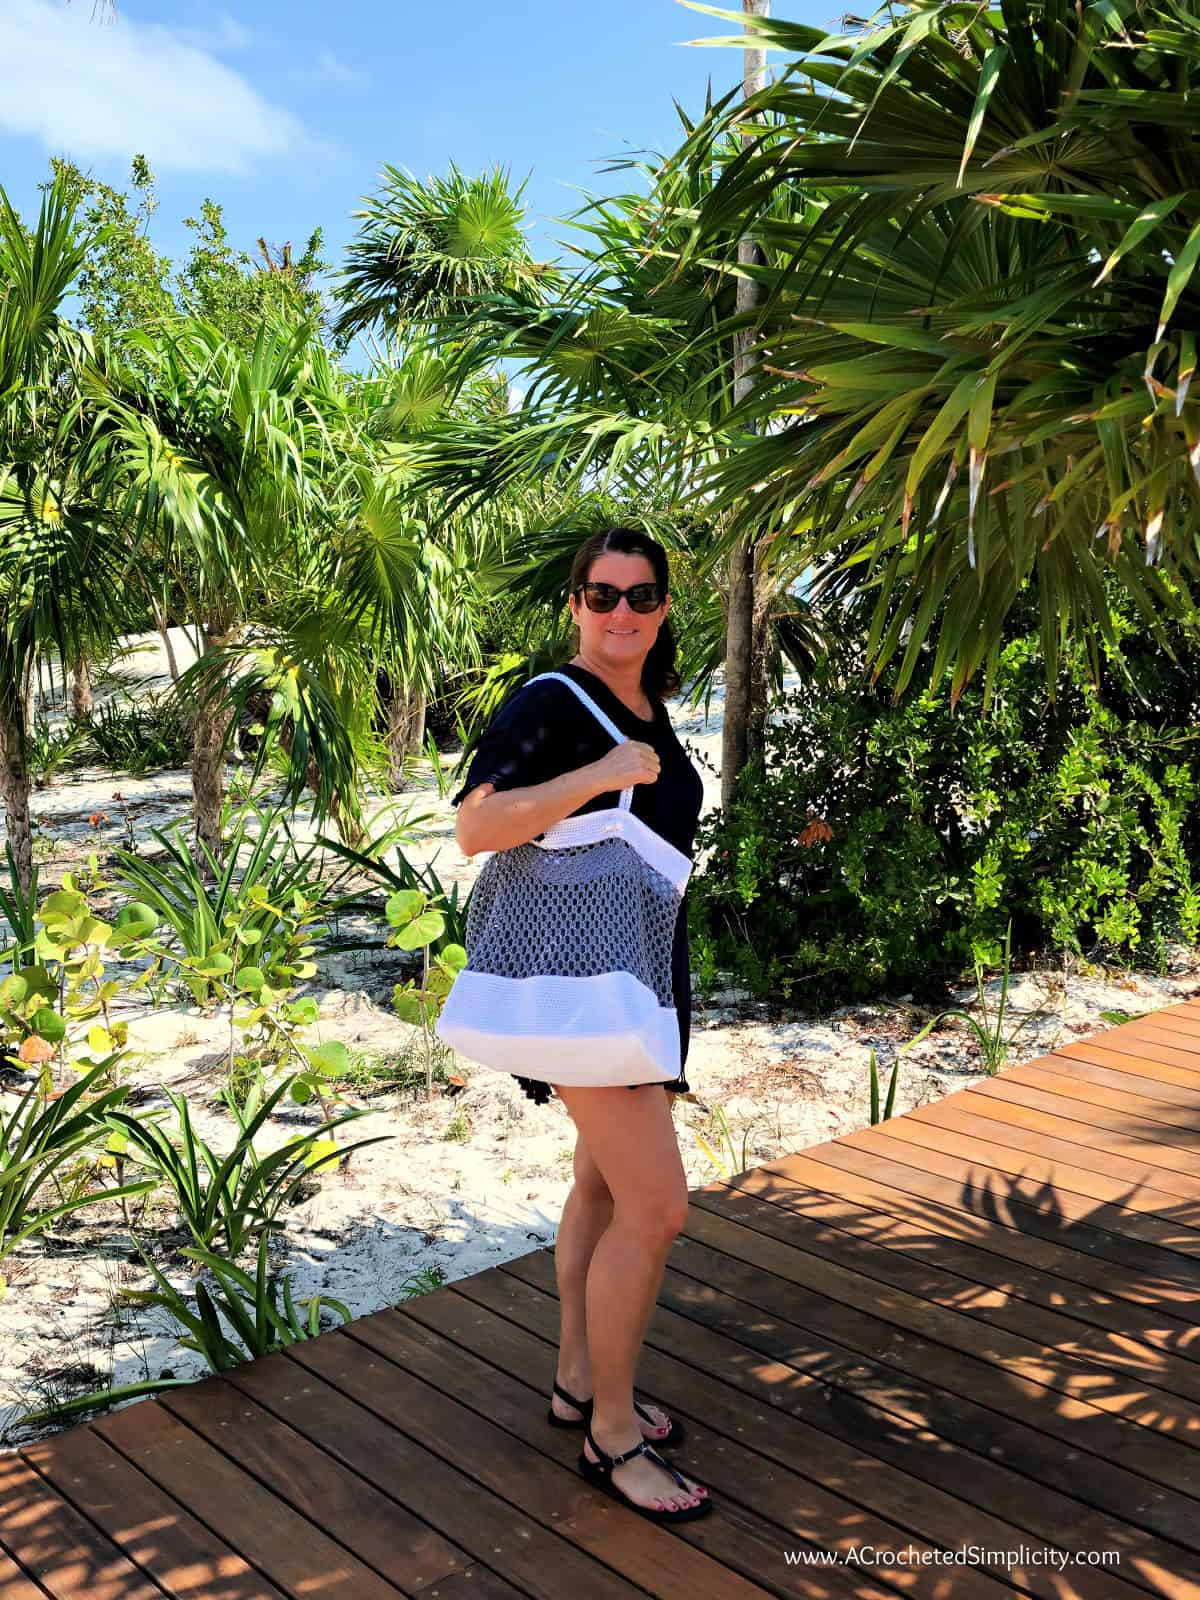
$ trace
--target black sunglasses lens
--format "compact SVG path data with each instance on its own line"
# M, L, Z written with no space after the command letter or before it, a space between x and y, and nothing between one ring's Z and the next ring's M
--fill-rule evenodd
M584 587L588 606L593 612L606 613L615 610L621 591L613 585L589 581ZM636 612L646 613L654 611L660 603L657 585L653 583L634 586L626 592L631 608Z

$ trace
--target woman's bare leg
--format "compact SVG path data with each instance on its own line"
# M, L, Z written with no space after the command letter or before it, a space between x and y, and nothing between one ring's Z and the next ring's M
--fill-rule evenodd
M557 1381L569 1392L584 1400L592 1395L592 1377L588 1349L586 1315L586 1287L588 1271L596 1244L613 1217L613 1199L581 1136L577 1138L574 1159L574 1183L565 1201L555 1243L554 1259L559 1299L560 1329ZM566 1419L579 1419L580 1412L554 1397L552 1402L555 1413Z
M611 1456L629 1449L643 1436L641 1422L633 1408L633 1383L638 1356L661 1283L667 1254L686 1217L687 1189L667 1097L660 1086L585 1088L559 1085L557 1089L611 1195L614 1213L591 1253L585 1293L587 1339L595 1403L591 1428L598 1445ZM666 1509L696 1504L707 1492L689 1479L689 1490L682 1490L664 1470L641 1456L614 1470L621 1489L640 1504Z
M613 1198L581 1135L577 1135L574 1157L574 1182L564 1204L555 1244L555 1266L559 1300L560 1334L556 1378L561 1386L581 1400L592 1396L593 1390L587 1338L586 1291L588 1272L595 1246L613 1217ZM668 1436L672 1421L658 1406L646 1405L653 1421L638 1419L642 1434L652 1442ZM555 1414L565 1420L580 1420L581 1412L553 1394L550 1403Z

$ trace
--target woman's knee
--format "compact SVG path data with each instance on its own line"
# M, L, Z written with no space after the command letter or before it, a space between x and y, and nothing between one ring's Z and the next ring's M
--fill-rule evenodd
M655 1185L630 1195L617 1197L616 1207L622 1227L636 1235L649 1247L665 1248L677 1237L685 1225L688 1207L688 1198L686 1185Z

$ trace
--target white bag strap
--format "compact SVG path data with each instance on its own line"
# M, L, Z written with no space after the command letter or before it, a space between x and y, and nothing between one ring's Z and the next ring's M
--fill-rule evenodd
M627 742L627 737L617 726L595 703L582 687L567 675L558 672L550 671L538 675L526 681L535 682L544 679L555 679L567 685L577 697L593 714L617 744ZM619 808L629 810L632 804L633 786L620 791Z

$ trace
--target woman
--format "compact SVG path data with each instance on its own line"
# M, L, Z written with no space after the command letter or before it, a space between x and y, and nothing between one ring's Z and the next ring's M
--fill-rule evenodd
M548 1421L557 1426L586 1426L580 1469L584 1476L654 1521L686 1521L712 1511L707 1490L675 1470L652 1446L680 1443L683 1428L656 1407L642 1407L632 1397L635 1368L671 1245L687 1215L687 1186L666 1094L688 1090L683 1071L691 1025L685 894L676 925L672 966L675 1008L679 1020L681 1072L675 1082L607 1087L554 1086L517 1077L527 1095L540 1102L556 1091L576 1126L573 1184L564 1205L554 1253L560 1308L560 1348ZM465 854L503 850L529 841L563 818L617 805L620 791L633 785L632 812L690 858L703 798L702 780L674 733L662 696L677 691L666 553L658 542L638 530L614 527L591 536L575 554L568 602L578 633L577 654L558 671L573 678L628 737L618 746L567 686L552 679L525 685L504 703L481 739L459 795L456 837Z

